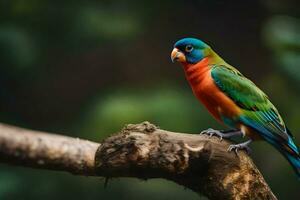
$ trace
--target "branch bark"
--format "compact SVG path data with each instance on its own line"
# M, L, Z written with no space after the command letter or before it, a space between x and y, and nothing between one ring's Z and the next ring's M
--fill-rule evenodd
M197 135L178 133L162 130L147 122L139 124L134 124L128 125L117 134L103 140L101 144L81 139L19 128L2 124L0 124L0 162L32 167L70 172L74 174L95 176L114 177L135 177L143 179L156 178L163 178L171 180L213 200L216 199L264 199L275 200L276 198L272 192L259 171L245 152L238 152L237 156L234 152L227 152L227 148L231 143L225 140L221 141L217 138L210 138L204 135Z

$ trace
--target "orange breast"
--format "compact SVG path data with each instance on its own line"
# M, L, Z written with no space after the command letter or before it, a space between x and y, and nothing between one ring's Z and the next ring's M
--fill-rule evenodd
M194 65L185 65L184 68L187 80L188 80L196 97L202 102L209 111L217 120L221 122L221 115L225 117L233 117L238 115L241 113L241 109L228 97L217 87L212 78L210 72L209 61L207 57L200 62Z

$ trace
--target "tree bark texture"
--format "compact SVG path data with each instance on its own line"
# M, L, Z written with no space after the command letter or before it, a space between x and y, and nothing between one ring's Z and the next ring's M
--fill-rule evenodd
M19 128L11 126L0 124L0 162L32 167L70 172L74 174L94 176L101 176L109 178L116 177L134 177L143 179L162 178L173 181L213 200L218 199L224 200L231 199L249 199L275 200L276 198L265 181L263 177L250 158L246 153L241 151L237 153L226 151L231 142L214 137L203 135L170 132L158 128L146 121L140 124L130 124L123 128L120 132L105 139L100 143L64 136Z

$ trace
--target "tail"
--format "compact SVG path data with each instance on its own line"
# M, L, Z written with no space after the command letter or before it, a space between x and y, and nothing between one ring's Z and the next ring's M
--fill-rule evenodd
M287 152L283 154L285 157L289 162L293 168L297 175L299 180L300 180L300 156L299 149L293 141L292 139L293 137L289 129L287 127L287 132L289 135L288 139L289 138L288 142L289 146L291 146L293 150L293 152L294 153L290 154Z
M292 166L295 171L297 175L299 180L300 180L300 161L299 157L300 156L296 157L292 155L285 155L286 158Z
M272 142L270 142L288 161L293 168L299 180L300 180L300 156L298 148L295 144L290 136L288 136L288 141L283 143L276 141L275 143L274 139Z
M293 140L293 136L287 128L287 138L283 138L278 136L278 134L274 134L266 127L260 123L258 123L250 118L244 117L240 118L243 123L252 128L265 140L278 150L289 162L293 168L299 180L300 180L300 156L299 149L295 144Z
M300 159L299 155L295 155L288 153L290 152L285 152L281 154L285 155L284 156L289 162L293 168L298 177L299 181L300 179Z
M298 148L295 144L292 139L292 137L288 136L288 140L286 141L281 140L281 141L274 138L266 137L263 138L268 142L284 156L288 161L293 168L299 180L300 180L300 156Z

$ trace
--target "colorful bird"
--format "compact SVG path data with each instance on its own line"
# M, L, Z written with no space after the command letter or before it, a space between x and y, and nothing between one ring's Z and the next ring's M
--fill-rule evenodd
M186 77L192 89L194 94L204 105L208 110L217 120L234 130L232 131L221 131L210 129L203 132L211 136L216 135L221 138L230 138L237 135L249 137L251 139L243 143L230 145L228 151L244 149L249 152L250 148L248 146L253 140L262 139L266 141L276 148L289 162L300 179L300 158L299 151L293 140L293 136L286 126L275 106L270 101L266 94L262 91L251 81L244 76L236 69L227 63L205 43L199 39L191 38L184 38L175 43L171 56L172 62L177 61L182 64Z

